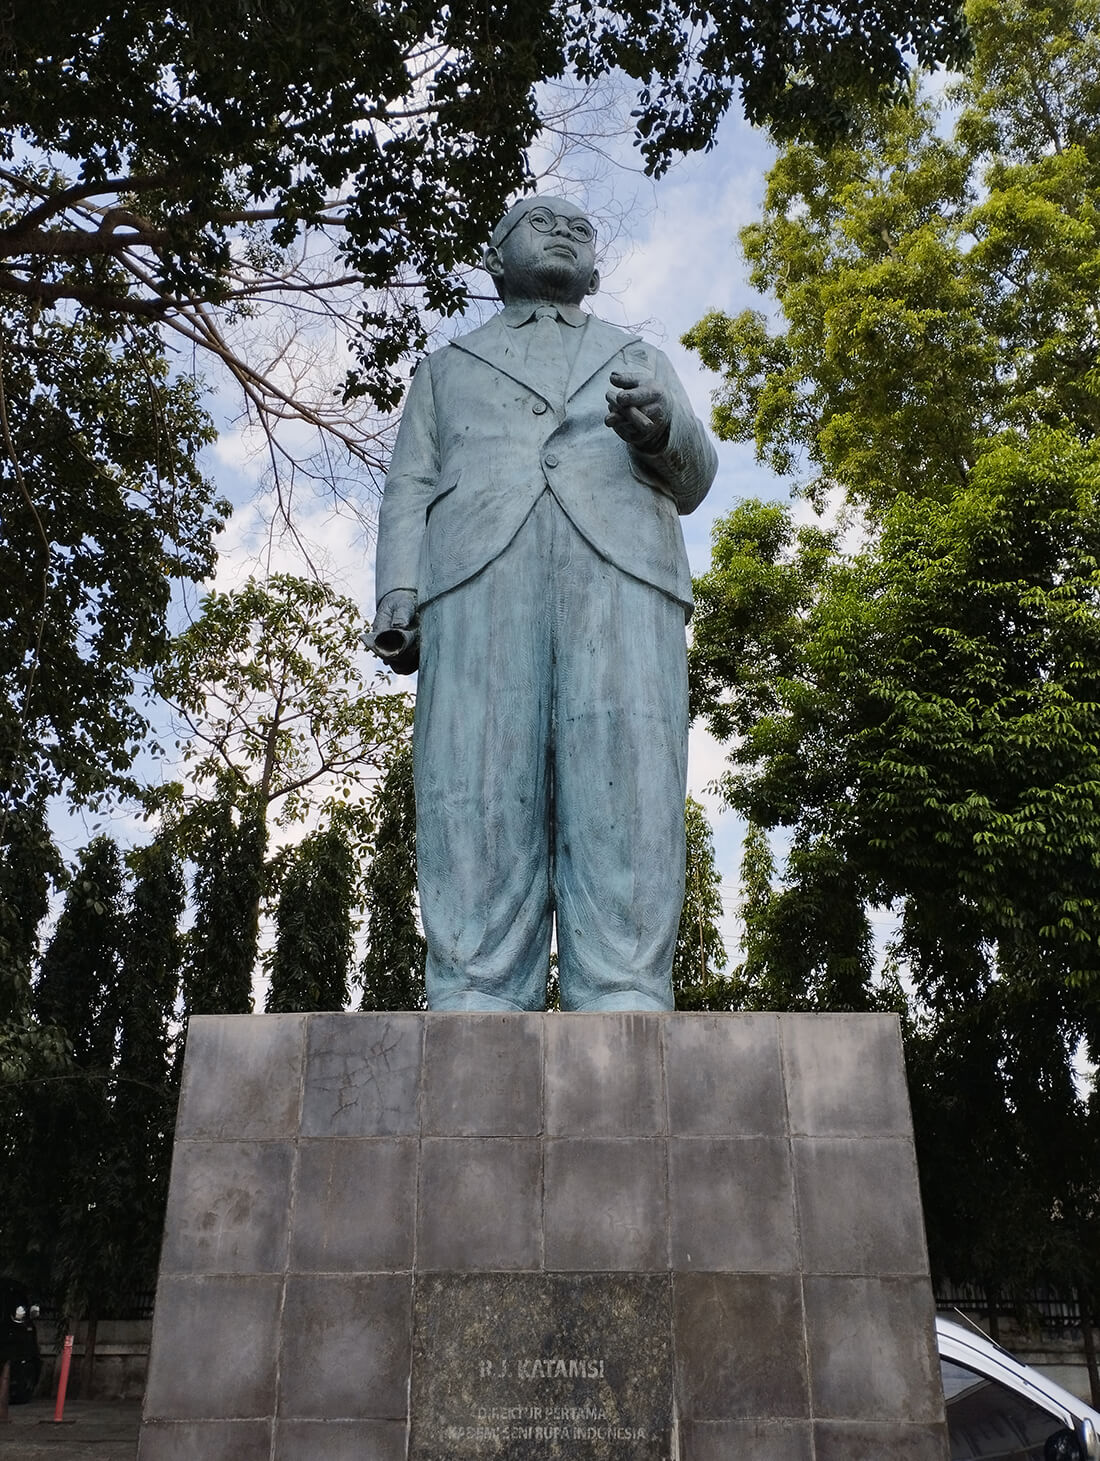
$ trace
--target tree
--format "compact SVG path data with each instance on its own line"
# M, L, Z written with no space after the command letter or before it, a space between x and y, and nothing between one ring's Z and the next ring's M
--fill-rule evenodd
M115 1178L112 1156L110 1088L119 1023L119 983L123 921L123 871L116 844L101 835L85 848L73 873L56 929L43 955L34 990L35 1014L40 1023L63 1029L71 1052L70 1068L25 1086L9 1143L14 1159L2 1244L10 1261L40 1288L53 1288L65 1313L93 1321L113 1297L118 1280L121 1234L113 1227L114 1205L102 1200Z
M240 590L207 594L195 620L176 640L156 684L179 716L190 786L174 783L149 794L150 806L165 811L183 847L197 862L195 923L188 938L184 985L188 1014L250 1010L263 900L273 888L267 850L274 832L311 818L338 819L353 858L364 854L371 820L366 807L380 773L407 739L412 707L406 694L389 693L386 676L365 680L363 638L366 626L356 605L319 581L275 574L263 583L250 579Z
M71 880L62 913L42 959L34 987L34 1011L42 1024L60 1026L67 1034L74 1062L80 1069L106 1073L113 1063L118 1022L118 991L122 913L123 872L117 848L108 836L95 838L83 852Z
M283 872L275 918L276 940L270 967L271 982L266 1005L267 1012L343 1010L347 1004L353 946L356 867L346 830L337 822L311 835L288 854L286 867Z
M47 827L43 802L39 799L9 812L0 844L0 1124L9 1093L40 1068L58 1064L64 1057L62 1038L53 1027L41 1027L33 1018L31 992L32 975L37 960L39 929L48 911L51 886L59 886L64 875L60 859Z
M976 64L952 98L961 106L953 135L944 135L934 99L867 119L860 139L827 151L791 146L771 173L763 218L742 236L758 284L774 286L784 317L775 331L758 315L703 320L689 338L726 376L715 405L718 430L745 440L817 500L844 493L864 544L845 553L839 532L798 526L779 505L745 504L717 526L713 567L698 586L691 676L697 704L723 738L739 736L723 786L729 801L761 827L789 826L792 842L780 888L761 911L767 958L789 970L845 966L821 988L830 1005L868 998L866 908L891 907L899 921L893 952L917 994L909 1038L934 1264L952 1276L1025 1283L1038 1269L1090 1277L1096 1248L1063 1215L1092 1210L1098 1173L1070 1155L1094 1149L1072 1065L1079 1041L1100 1052L1096 1015L1100 801L1100 405L1094 367L1099 325L1090 278L1100 239L1100 148L1094 83L1100 6L1066 1L1044 9L976 0L968 7ZM939 1135L953 1131L952 1161L937 1161Z
M364 878L364 898L367 948L359 970L363 989L361 1009L371 1011L422 1009L425 1005L424 983L425 943L416 918L416 831L412 752L410 744L395 755L377 793L374 806L376 825L371 861Z
M196 453L214 436L192 380L170 377L168 359L153 329L133 323L102 328L91 318L67 320L9 299L0 304L0 721L0 837L5 819L42 796L60 793L85 801L121 785L133 789L128 767L147 726L134 694L140 673L157 662L167 645L166 613L173 582L200 580L213 570L215 537L227 509L195 465Z
M159 1252L175 1111L169 1028L177 992L183 888L181 873L167 844L159 841L130 855L134 885L127 899L122 864L114 843L100 836L85 849L74 872L56 930L43 957L35 988L36 1013L66 1037L72 1060L22 1080L4 1104L0 1134L8 1173L0 1263L23 1274L41 1290L54 1293L68 1317L86 1319L83 1394L90 1394L97 1316L116 1309L120 1296L153 1284Z
M350 799L353 790L369 791L394 747L404 742L412 714L408 696L387 693L388 679L377 674L368 685L363 672L365 623L357 606L322 582L277 573L262 583L252 578L239 590L205 595L198 617L172 644L171 656L158 675L157 688L179 715L184 736L183 759L200 794L237 804L254 795L262 818L286 827L315 811L330 813ZM179 808L194 806L196 798L175 784L153 797L154 803Z
M244 796L239 807L227 798L216 800L204 809L193 890L194 920L186 940L183 976L184 1005L187 1015L249 1013L252 1009L252 977L258 950L260 901L266 886L267 831L263 806L255 792ZM182 1038L177 1055L182 1057Z
M689 795L685 807L686 859L685 896L679 924L672 974L675 1003L678 1009L709 1010L730 1008L730 984L722 974L726 961L726 951L717 922L722 912L721 877L716 868L711 830L703 806Z
M899 83L911 53L930 63L957 61L967 49L957 5L946 0L794 5L779 13L765 0L698 9L674 0L568 6L557 0L516 0L486 16L467 5L404 4L398 11L321 0L306 13L286 3L232 12L184 2L153 14L57 0L38 10L21 9L0 37L0 171L9 216L0 232L0 292L41 306L67 302L103 316L156 321L229 364L256 408L273 418L297 410L295 385L233 350L224 321L278 299L305 317L326 312L328 296L348 284L360 293L347 389L389 409L399 398L391 367L424 339L413 283L430 309L451 314L465 296L456 268L474 257L509 196L529 181L527 150L539 130L548 82L570 75L584 88L614 73L638 83L637 134L648 169L660 174L676 153L710 145L719 120L740 90L750 120L822 132L842 126L853 99ZM355 433L335 425L343 449L361 452ZM298 413L325 426L330 418L307 407Z
M866 1010L897 1005L892 985L887 994L875 987L871 933L858 882L851 877L847 866L828 846L794 846L788 856L782 885L777 886L775 864L764 829L750 822L746 835L742 863L743 959L731 975L735 1008L763 1010Z
M114 1070L110 1164L114 1176L108 1191L115 1207L110 1227L123 1257L116 1277L117 1291L131 1293L154 1287L166 1204L178 1091L174 1078L173 1044L183 946L180 922L185 906L184 876L170 838L162 837L128 854L133 881L126 921L118 996L119 1028L118 1052Z

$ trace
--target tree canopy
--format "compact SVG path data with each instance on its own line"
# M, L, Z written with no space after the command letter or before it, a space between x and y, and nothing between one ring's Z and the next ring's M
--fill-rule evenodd
M411 715L410 697L390 691L386 675L366 676L363 637L366 626L356 605L323 582L274 573L264 583L250 578L240 589L206 594L192 623L173 641L171 653L156 677L157 687L176 712L185 781L169 783L149 794L149 804L166 814L181 845L196 862L194 925L188 935L183 990L188 1014L250 1010L262 911L279 893L272 993L280 1009L305 1008L312 988L328 1008L344 1003L355 891L352 867L374 841L379 779L407 744ZM311 820L322 825L296 852L267 857L272 830ZM320 967L329 957L343 967L323 976Z
M320 0L306 9L287 0L225 6L190 0L155 9L47 0L13 12L0 31L0 295L46 306L66 302L118 317L159 321L229 362L257 405L276 414L291 406L284 388L227 346L224 321L266 299L296 300L323 315L327 295L349 281L366 293L358 312L347 390L391 408L399 391L392 367L424 338L419 304L450 314L465 296L459 269L473 260L510 195L529 182L527 151L545 117L545 82L571 77L581 88L615 73L636 91L636 134L647 169L659 175L678 153L710 145L722 115L739 95L750 120L790 132L835 133L857 101L904 82L912 58L953 65L967 52L965 29L954 0L844 0L829 7L803 0L778 10L767 0L700 6L676 0L583 1L511 0L492 9L409 0L399 5Z
M195 620L172 642L171 653L157 675L157 688L178 715L183 759L193 787L167 786L158 800L187 808L197 796L241 805L255 796L264 822L270 815L284 825L300 820L313 808L331 811L348 801L353 789L368 790L392 753L407 737L412 707L406 694L389 693L387 676L365 677L364 624L359 608L324 582L276 573L263 582L251 578L239 589L205 595Z
M214 541L227 509L196 464L196 454L214 435L191 380L173 379L160 338L149 326L123 324L104 329L91 317L69 320L8 299L0 302L0 683L0 814L32 797L60 793L86 800L123 782L147 725L135 696L142 674L162 657L168 641L167 612L173 582L203 579L214 569Z
M331 825L310 835L287 855L287 865L282 875L276 914L276 939L270 962L270 986L265 1008L271 1013L344 1009L348 1002L355 920L356 866L346 830L337 818Z
M5 1198L0 1219L0 1264L54 1298L63 1315L90 1319L119 1310L126 1297L153 1284L160 1244L176 1105L170 1035L178 984L183 880L169 846L159 840L131 855L128 877L114 843L101 835L79 854L52 937L40 961L34 988L35 1014L67 1040L67 1056L23 1073L0 1068L0 1144L5 1174Z
M898 920L891 953L914 993L909 1046L934 1258L957 1277L1088 1276L1090 1244L1070 1222L1095 1217L1095 1167L1080 1168L1094 1121L1073 1076L1078 1048L1100 1055L1100 442L1095 285L1100 248L1100 115L1096 103L1100 8L1093 0L1062 0L1039 9L1020 0L971 0L974 68L946 97L930 90L908 107L866 116L859 136L828 149L791 145L772 169L762 218L742 234L756 284L775 293L782 318L708 316L687 338L724 377L714 408L720 434L748 441L817 504L848 502L838 526L828 528L777 504L744 503L717 525L712 570L698 582L691 678L697 706L732 747L724 793L757 827L790 829L780 888L753 903L752 967L777 990L776 960L798 976L784 994L803 1007L868 1006L894 996L876 980L867 942L866 910L886 905ZM1014 1173L1011 1207L995 1167ZM933 1133L954 1133L950 1161Z
M672 967L672 981L676 1008L687 1010L721 1010L731 1008L729 980L722 973L726 963L726 949L717 923L722 914L721 877L716 866L712 834L703 806L690 795L685 804L686 863L685 874L685 891Z
M371 859L363 880L366 945L358 976L363 992L360 1008L367 1012L423 1008L425 1003L424 979L426 947L417 919L416 812L411 743L395 754L383 780L379 784L372 807L375 826Z

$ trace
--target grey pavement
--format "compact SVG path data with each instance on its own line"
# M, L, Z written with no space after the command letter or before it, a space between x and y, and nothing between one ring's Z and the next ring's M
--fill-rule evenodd
M40 1398L23 1405L10 1406L8 1424L0 1424L0 1455L13 1461L135 1461L141 1410L140 1401L71 1401L66 1404L63 1422L54 1423L54 1399Z

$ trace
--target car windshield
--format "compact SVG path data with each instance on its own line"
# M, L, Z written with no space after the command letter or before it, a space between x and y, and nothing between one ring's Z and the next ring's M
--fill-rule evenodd
M1051 1435L1065 1429L1064 1420L1014 1390L953 1361L941 1359L952 1461L1043 1461L1043 1446Z

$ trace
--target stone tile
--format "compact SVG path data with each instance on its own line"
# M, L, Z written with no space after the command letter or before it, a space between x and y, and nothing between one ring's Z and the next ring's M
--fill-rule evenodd
M663 1016L640 1013L575 1013L546 1022L545 1116L547 1136L596 1137L656 1136L666 1131L665 1106L661 1060L660 1027Z
M673 1269L690 1271L793 1272L797 1266L793 1188L789 1146L786 1139L767 1137L716 1138L712 1137L674 1138L669 1139L669 1196L670 1258Z
M374 1138L366 1139L302 1140L299 1151L289 1263L292 1270L351 1272L408 1269L412 1268L416 1202L417 1139L413 1138Z
M275 1461L406 1461L406 1425L402 1422L374 1421L353 1422L320 1420L316 1421L280 1421L276 1428Z
M785 1135L786 1115L781 1071L777 1017L769 1014L706 1015L687 1013L665 1017L662 1022L670 1133L680 1135Z
M807 1276L804 1283L811 1384L815 1418L903 1423L942 1423L943 1405L938 1357L934 1336L934 1315L930 1283L923 1279Z
M238 1015L234 1016L193 1016L188 1024L186 1057L176 1132L176 1138L255 1140L286 1138L296 1134L300 1096L304 1030L308 1017L300 1015Z
M372 1274L363 1276L291 1275L288 1279L282 1324L283 1338L279 1387L279 1421L305 1419L332 1420L405 1420L411 1360L411 1317L412 1281L409 1275Z
M793 1146L804 1268L810 1273L890 1274L928 1274L928 1264L915 1157L911 1141L899 1138L795 1138Z
M277 1276L162 1277L158 1287L145 1411L147 1419L213 1420L267 1417L274 1411L276 1353L283 1279Z
M364 1136L415 1135L419 1128L418 1101L424 1017L417 1013L313 1015L309 1018L306 1077L301 1129L304 1136Z
M786 1077L790 1128L794 1134L829 1136L903 1136L911 1134L911 1119L897 1016L868 1014L779 1015L780 1036Z
M770 1461L814 1461L810 1422L747 1420L718 1422L685 1422L681 1427L680 1461Z
M816 1422L814 1432L817 1461L890 1461L948 1461L949 1449L946 1425L910 1426L862 1424L835 1422Z
M675 1340L680 1413L685 1421L699 1422L736 1419L803 1420L809 1417L800 1286L798 1275L714 1274L677 1274L673 1278Z
M540 1255L540 1142L533 1140L461 1138L425 1138L422 1144L416 1258L417 1268L467 1270L538 1268Z
M167 1218L161 1256L161 1273L281 1273L285 1269L293 1146L290 1142L177 1141L174 1149Z
M664 1271L667 1267L666 1143L659 1139L563 1140L546 1142L544 1187L545 1261L548 1270Z
M428 1015L426 1023L422 1133L437 1136L537 1136L542 1129L542 1019L539 1015L464 1013Z
M239 1421L187 1422L154 1421L145 1423L140 1433L137 1455L140 1461L270 1461L272 1424L270 1420L243 1420Z

